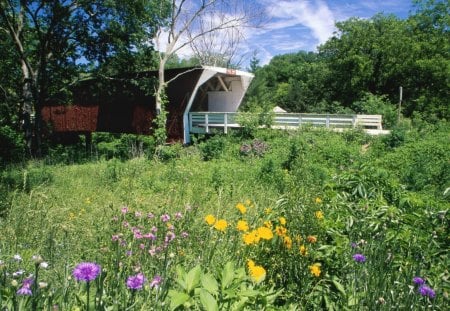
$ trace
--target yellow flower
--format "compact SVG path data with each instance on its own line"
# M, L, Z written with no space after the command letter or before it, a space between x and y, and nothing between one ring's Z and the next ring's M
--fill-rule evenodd
M271 240L273 238L273 234L270 228L264 227L259 227L257 230L258 236L263 239L267 240Z
M251 200L248 199L245 201L245 205L250 206L252 206L253 205L251 201Z
M315 203L319 204L322 203L322 199L320 197L316 197L315 199Z
M245 232L249 230L249 228L248 223L244 220L239 220L237 223L236 227L238 231L243 231Z
M278 236L282 236L281 237L286 235L287 231L287 229L285 227L281 226L277 226L275 230Z
M247 265L249 269L253 268L255 265L254 261L250 259L247 260Z
M243 235L243 239L245 244L247 245L256 244L259 242L261 237L259 235L257 230L254 230L250 232Z
M240 212L241 214L245 214L247 209L246 208L244 205L245 204L239 203L236 205L236 207Z
M76 216L75 215L73 212L70 212L69 215L69 220L71 220L75 219Z
M284 245L287 247L285 248L291 249L292 247L292 240L289 236L285 236L284 239Z
M316 211L315 214L315 216L318 220L322 220L324 217L324 215L322 211Z
M314 264L310 266L309 265L310 273L316 277L319 277L321 273L320 264L318 263L314 263Z
M308 254L307 248L303 245L302 244L299 248L300 254L303 256L307 256Z
M219 219L219 221L218 219L214 225L214 228L220 231L225 231L228 225L227 221L224 219Z
M215 223L216 219L213 215L210 214L206 216L205 219L206 223L209 225L213 225Z
M260 283L261 282L265 279L266 275L266 271L264 268L264 267L257 265L251 260L249 260L247 264L249 271L250 276L252 280L256 283Z
M272 227L272 222L270 221L265 221L264 224L265 227L272 229L273 225Z
M286 225L286 221L287 222L285 217L281 217L280 216L279 221L282 226Z
M317 242L317 238L318 237L314 236L311 235L307 237L307 240L308 242L313 244Z
M270 208L266 208L265 210L265 214L270 214L272 211L272 209Z

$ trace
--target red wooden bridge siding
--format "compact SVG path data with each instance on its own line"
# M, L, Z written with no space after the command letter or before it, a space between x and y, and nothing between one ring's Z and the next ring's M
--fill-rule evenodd
M60 134L95 132L95 131L117 133L152 134L153 120L156 114L155 101L154 97L148 95L136 86L122 80L109 82L106 88L101 82L94 80L86 81L74 90L74 104L54 106L44 106L41 112L43 120L47 125L53 136ZM169 84L167 91L169 102L167 106L168 115L167 130L169 140L183 141L183 114L186 108L189 96L192 92L202 72L201 68L192 68ZM166 79L168 80L185 71L186 68L166 70ZM139 78L156 78L156 71L137 74Z

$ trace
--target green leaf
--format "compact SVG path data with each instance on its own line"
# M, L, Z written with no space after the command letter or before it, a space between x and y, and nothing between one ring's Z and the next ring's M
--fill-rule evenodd
M186 277L186 273L183 267L179 266L176 267L176 272L177 276L176 281L182 288L183 290L187 291Z
M199 265L198 265L192 269L187 273L186 280L186 291L189 293L196 287L199 285L201 273L201 269Z
M202 287L209 291L211 294L216 295L217 295L218 291L218 283L212 274L208 273L207 274L203 274L201 277L201 281Z
M339 292L345 297L346 295L345 289L343 285L339 282L338 283L338 279L335 277L333 277L332 280L333 285L334 285Z
M202 304L206 311L217 311L219 310L217 302L215 299L207 290L203 289L200 292L200 300Z
M259 295L261 293L257 290L249 289L245 290L239 292L239 296L251 297L255 297Z
M222 272L222 281L221 283L222 289L226 289L232 282L234 277L234 262L230 261L226 263Z
M190 297L188 294L181 292L173 290L169 290L169 292L168 294L170 298L170 308L171 310L175 310L177 308L182 305L190 299Z

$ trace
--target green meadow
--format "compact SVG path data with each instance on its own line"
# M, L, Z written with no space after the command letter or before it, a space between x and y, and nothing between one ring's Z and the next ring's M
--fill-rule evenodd
M449 282L449 223L450 149L448 124L443 124L421 129L394 129L389 136L371 137L357 130L340 133L305 128L301 131L258 130L244 135L215 136L197 140L192 146L171 145L159 150L159 158L151 154L121 160L107 153L76 159L62 148L57 162L54 157L4 168L1 174L0 264L0 310L348 310L445 310L448 304ZM101 268L85 279L75 272L80 263L91 263Z

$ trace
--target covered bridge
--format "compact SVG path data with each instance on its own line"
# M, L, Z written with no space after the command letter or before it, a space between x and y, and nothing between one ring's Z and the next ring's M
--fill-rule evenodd
M157 80L157 71L136 73L133 77L122 78L87 80L75 87L73 103L66 105L56 105L48 104L42 108L42 117L53 135L69 134L75 135L84 134L89 135L93 132L152 134L153 122L156 115L155 97L147 94L153 94L153 88L152 79ZM166 81L177 78L170 83L167 90L168 102L167 108L168 116L166 127L169 140L190 143L190 129L189 114L196 111L230 113L236 112L253 77L253 74L237 70L217 67L202 66L200 67L169 69L165 71ZM143 90L142 84L148 83L147 92Z

